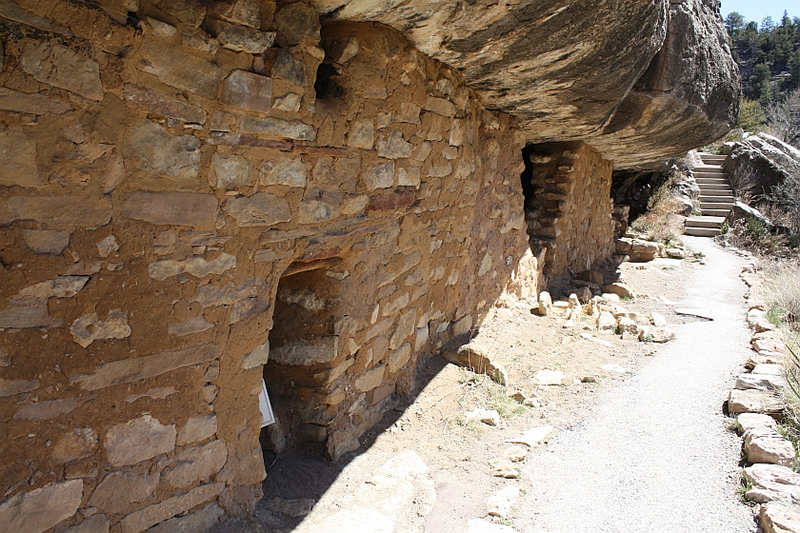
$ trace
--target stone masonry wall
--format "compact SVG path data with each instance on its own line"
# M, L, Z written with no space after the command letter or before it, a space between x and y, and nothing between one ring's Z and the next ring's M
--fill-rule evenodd
M611 256L614 252L613 238L615 225L612 216L613 202L611 196L611 187L613 163L603 159L599 153L589 145L581 142L537 144L527 148L529 168L523 180L530 176L530 192L526 201L526 215L532 248L543 248L547 250L547 260L543 266L547 284L556 283L566 276L590 269L592 265Z
M395 32L372 24L320 27L316 10L303 3L245 0L229 3L105 0L98 5L64 1L8 0L0 5L0 416L0 524L21 533L49 530L139 532L162 523L158 531L201 530L224 513L247 514L259 497L265 473L259 440L258 394L263 376L273 391L280 424L296 440L317 442L332 458L356 447L359 434L376 422L395 396L409 392L416 361L477 324L512 279L536 279L542 264L528 250L520 182L522 139L512 118L485 111L458 73L420 54Z

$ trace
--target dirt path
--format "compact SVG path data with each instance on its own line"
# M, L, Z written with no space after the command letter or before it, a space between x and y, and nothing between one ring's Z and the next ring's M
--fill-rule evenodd
M623 264L618 271L639 296L633 301L619 303L630 312L660 312L677 332L677 338L666 346L621 339L619 335L598 332L586 321L566 329L564 318L535 316L524 302L498 311L486 320L474 341L507 369L507 387L435 357L419 370L415 396L401 403L362 439L362 449L332 465L321 459L280 455L264 484L266 497L256 512L258 523L218 530L225 533L242 531L312 533L418 533L650 532L753 532L755 528L750 509L737 500L736 488L740 441L729 430L721 409L729 387L749 354L743 295L746 288L738 276L745 261L716 247L708 239L686 238L688 246L707 255L705 262L660 259L646 264ZM514 464L518 479L497 478L491 462L508 454L510 439L539 426L553 426L553 437L530 450L525 461ZM493 495L503 491L512 496L502 518L487 516ZM535 386L536 372L547 369L564 373L561 386ZM501 418L495 427L468 418L476 408L498 409ZM713 322L676 314L676 308L697 308L711 315ZM516 391L535 401L524 407L508 397Z
M715 321L680 325L677 339L621 387L608 392L591 418L572 430L562 432L546 453L535 454L524 466L532 487L527 498L519 506L521 518L514 523L520 531L575 532L637 532L696 531L725 533L754 531L752 513L734 498L737 463L740 456L740 441L727 428L720 410L734 376L748 356L748 335L743 322L743 286L738 277L742 264L736 257L717 248L708 239L686 239L689 246L706 254L708 268L698 271L687 281L688 295L680 306L707 310Z

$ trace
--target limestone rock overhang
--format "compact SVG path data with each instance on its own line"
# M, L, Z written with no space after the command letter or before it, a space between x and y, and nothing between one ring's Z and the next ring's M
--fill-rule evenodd
M503 0L475 0L464 2L445 0L311 0L325 20L374 21L399 29L420 51L460 71L488 108L504 111L518 118L529 143L580 140L590 143L619 168L647 167L722 137L736 121L740 91L738 70L731 56L717 0Z

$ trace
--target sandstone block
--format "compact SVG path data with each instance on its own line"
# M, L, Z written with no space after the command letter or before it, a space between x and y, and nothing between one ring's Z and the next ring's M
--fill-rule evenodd
M178 463L164 474L165 481L175 487L186 487L197 481L207 480L224 466L227 460L227 448L222 440L216 440L207 444L186 450L178 454L177 459Z
M285 344L281 346L272 346L270 356L272 360L280 364L289 365L309 366L332 362L338 355L338 336L327 336L306 340L299 340Z
M241 70L235 70L223 81L221 97L223 103L236 107L262 113L268 113L272 107L272 78Z
M186 532L199 533L204 533L208 531L224 517L225 513L221 507L214 502L194 512L187 515L174 518L167 520L147 530L147 533L182 533Z
M209 261L201 257L193 256L183 261L167 260L157 261L148 265L148 273L151 278L161 281L180 274L187 273L197 278L202 278L210 274L221 274L236 267L237 262L236 257L225 253L223 253L213 260Z
M334 204L318 200L305 200L298 205L297 222L300 224L317 224L335 219L340 215L338 207Z
M122 339L131 336L131 329L128 324L127 313L118 308L110 311L104 322L99 320L97 313L91 313L83 316L76 320L70 327L70 331L76 343L85 348L96 340L115 339Z
M57 101L38 94L29 94L5 88L0 88L0 109L20 113L29 113L39 115L61 115L74 108L62 102Z
M48 227L59 227L64 228L105 226L110 220L112 215L111 202L107 196L93 197L60 196L56 197L46 196L12 196L0 201L0 226L8 225L17 220L33 220L41 223Z
M414 204L416 195L413 191L407 190L397 190L394 192L382 194L372 197L367 205L367 211L398 211L409 207Z
M791 466L795 458L795 453L793 445L776 431L768 427L760 427L747 430L743 438L748 461L752 463L766 463L777 464L783 466Z
M244 52L252 54L260 54L273 45L276 35L274 32L263 32L257 29L242 26L218 20L210 20L207 25L210 31L217 39L222 47L239 52Z
M217 4L209 7L210 10L208 15L226 20L240 25L247 26L258 29L261 25L261 2L254 0L237 0L231 3ZM265 5L263 9L268 10L269 6Z
M185 494L173 497L128 515L120 523L121 533L139 533L151 527L208 501L220 494L225 487L224 483L215 483L198 486Z
M242 369L248 369L254 368L268 364L270 350L269 345L269 341L267 341L247 354L244 355L242 363Z
M390 354L388 359L389 373L392 374L396 372L407 364L411 357L412 351L410 343L406 343Z
M422 109L436 113L443 116L452 117L456 115L456 106L447 100L442 98L428 97Z
M210 362L219 356L218 345L209 343L178 350L130 358L103 364L98 367L93 374L85 375L78 375L70 379L70 383L77 383L85 390L96 390L115 385L139 381L185 367Z
M493 361L486 349L473 343L469 343L461 346L456 350L448 348L442 351L442 355L448 362L471 369L477 373L486 374L499 383L506 384L506 377L504 368L499 362Z
M11 396L36 389L39 385L39 380L12 380L0 379L0 398Z
M36 144L32 141L18 128L13 128L0 133L0 167L3 171L0 175L0 185L5 186L38 187L46 185L46 180L39 173L36 161ZM0 105L4 94L0 91Z
M562 372L551 370L540 370L535 373L534 378L534 382L540 386L558 386L563 385L566 376Z
M83 495L83 480L78 479L59 483L52 483L38 489L28 492L20 492L12 496L0 505L0 522L6 531L17 533L40 533L54 526L60 522L74 515L81 503Z
M625 284L621 282L616 282L611 284L603 286L604 293L615 294L621 298L633 298L634 295L630 288Z
M79 525L66 529L63 533L109 533L110 522L103 514L96 514L84 520Z
M398 186L402 187L404 186L419 187L421 180L421 172L419 168L415 167L411 167L407 169L401 168L397 169L398 182Z
M261 175L260 182L264 185L282 185L301 188L306 186L308 173L307 169L302 160L290 158L278 158L265 162L261 169Z
M362 149L371 150L374 144L375 128L373 119L360 119L355 121L351 124L347 140L347 147L355 149Z
M65 434L56 441L51 454L53 460L63 463L68 463L80 459L86 458L93 454L97 446L97 438L93 430L87 427L78 427Z
M411 143L405 141L402 132L398 130L391 130L385 134L379 136L376 143L376 148L379 156L388 159L408 158L411 157L413 146Z
M99 72L99 67L96 62L80 55L65 46L46 42L28 41L20 59L20 67L38 81L55 87L62 88L91 100L99 101L103 99L104 94Z
M777 414L782 412L785 406L782 400L775 393L753 390L740 390L734 389L730 391L728 403L728 410L732 413L746 413Z
M208 115L202 108L176 99L168 95L157 92L149 88L138 86L127 82L123 87L122 96L129 107L143 110L152 113L180 120L188 123L205 124Z
M178 323L170 323L168 326L168 331L169 335L181 336L185 336L206 331L214 327L214 324L205 320L205 318L201 316Z
M23 240L26 246L37 254L41 254L60 255L69 244L70 238L70 233L66 231L52 230L23 230Z
M274 118L262 118L247 116L242 118L241 130L246 133L259 134L305 141L314 141L316 137L316 131L313 126L297 120L285 120Z
M122 512L134 503L144 500L154 492L160 480L159 472L139 474L131 472L112 472L103 479L97 487L87 505L97 507L105 512L113 514Z
M218 203L215 195L185 192L175 192L157 193L138 191L128 195L123 204L122 214L127 217L155 224L168 225L205 226L215 223Z
M745 432L749 429L759 428L763 427L777 430L777 424L775 419L768 415L753 413L742 413L735 417L741 427L743 432Z
M288 50L279 50L276 56L271 73L274 78L282 79L287 81L298 87L304 88L307 80L305 64L302 61L296 60Z
M739 376L735 384L735 388L743 390L747 389L764 390L762 391L775 390L780 390L781 388L786 386L786 381L783 376L767 374L760 374L746 373Z
M277 28L286 38L290 46L299 44L307 34L314 40L319 40L321 26L319 20L319 12L313 7L300 3L296 4L290 4L280 9L275 16L275 23Z
M770 464L755 464L746 468L742 472L744 478L751 483L752 488L745 496L758 503L765 503L771 501L780 501L788 503L794 503L800 499L800 474L793 472L791 468Z
M216 415L211 415L189 418L177 437L177 445L182 446L204 440L214 435L217 430L217 420Z
M176 432L174 425L163 425L156 419L147 414L143 416L125 423L111 426L106 433L104 444L110 464L117 466L133 465L161 454L170 452L175 448Z
M243 227L256 226L270 226L291 220L291 213L287 200L269 193L260 192L248 197L237 197L228 199L223 206L223 211L234 218L239 226Z
M253 185L257 176L254 164L247 159L234 155L226 156L215 154L212 163L216 179L216 188L222 188L227 189L239 187L245 187Z
M395 166L392 161L387 163L380 163L374 164L368 167L363 171L361 179L368 191L372 191L383 188L391 188L394 184Z
M146 121L132 128L126 139L123 154L126 160L126 166L129 162L134 167L145 172L179 181L189 180L198 176L200 161L200 153L197 149L197 139L190 135L179 137L171 134L161 126L150 121Z
M466 414L467 420L477 420L485 424L492 426L498 426L500 422L500 415L495 409L477 409Z
M800 531L800 513L796 506L784 504L784 503L771 502L765 505L762 505L759 511L759 524L764 533L791 533Z
M14 419L39 420L45 420L55 418L61 415L70 413L79 407L84 403L95 398L97 395L90 395L85 397L69 398L64 398L53 400L42 400L23 405L14 413Z
M376 388L382 384L385 372L385 365L380 365L367 371L356 380L355 386L359 391L366 392Z
M173 47L166 47L157 40L145 38L141 51L144 62L138 65L139 70L155 75L164 83L170 86L195 93L205 98L216 99L218 94L220 84L225 72L210 61Z

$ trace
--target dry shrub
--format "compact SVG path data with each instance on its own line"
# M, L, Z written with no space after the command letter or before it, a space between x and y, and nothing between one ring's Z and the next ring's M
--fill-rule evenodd
M782 260L768 263L763 269L765 277L761 291L762 295L769 306L768 316L772 321L785 324L791 329L800 332L800 264L795 260Z
M669 245L681 241L679 236L683 233L684 218L678 214L685 206L674 194L675 183L680 174L674 173L666 182L659 187L649 200L647 212L639 217L631 224L631 228L646 235L647 239Z

